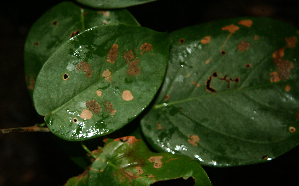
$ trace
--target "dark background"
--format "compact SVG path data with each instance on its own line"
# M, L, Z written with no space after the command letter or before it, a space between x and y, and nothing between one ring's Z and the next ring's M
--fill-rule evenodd
M0 128L33 126L36 122L42 123L41 118L36 114L26 88L23 66L23 53L25 40L31 26L45 11L61 1L55 0L32 0L24 1L19 0L2 2L0 14L0 103ZM266 16L284 21L298 28L299 14L297 0L225 0L221 1L213 0L208 1L198 0L160 0L156 2L129 8L129 10L143 26L159 31L172 31L183 27L214 20L244 16ZM11 134L0 135L0 186L62 185L66 183L67 179L84 171L76 166L64 153L53 140L53 135L49 133L15 133ZM227 168L218 168L204 167L214 186L215 185L298 185L299 171L299 147L268 163L246 166Z

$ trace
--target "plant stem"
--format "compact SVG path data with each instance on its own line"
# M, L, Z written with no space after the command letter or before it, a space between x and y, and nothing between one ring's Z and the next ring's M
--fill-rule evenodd
M50 130L46 127L39 127L42 126L43 124L36 124L36 125L28 127L24 127L12 128L4 129L0 129L0 133L4 134L18 132L50 132ZM37 125L41 125L39 126Z
M92 158L96 159L97 157L86 147L82 141L81 140L81 145L86 152L90 154Z

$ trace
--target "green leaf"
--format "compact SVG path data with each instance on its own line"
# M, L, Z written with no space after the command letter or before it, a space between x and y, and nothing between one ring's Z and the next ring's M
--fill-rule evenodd
M86 186L87 184L89 170L87 168L83 173L75 177L70 178L65 185L66 186Z
M289 25L269 18L237 18L198 25L176 31L171 34L172 45L169 60L169 66L161 92L154 106L141 122L143 133L150 143L158 150L187 155L200 161L203 165L220 166L232 166L264 162L285 153L298 145L299 107L299 86L298 81L299 67L296 61L299 57L299 51L297 45L298 31Z
M85 5L95 8L105 9L118 8L123 8L132 6L146 3L154 1L157 1L155 0L75 0L78 2Z
M36 110L41 115L45 115L45 121L51 131L58 136L64 139L74 141L80 141L110 133L120 128L132 120L150 103L160 86L164 77L167 63L170 43L167 33L159 33L143 27L138 26L118 25L111 26L98 26L90 29L74 37L66 42L54 52L42 68L38 76L35 87L33 97Z
M120 138L113 140L108 140L103 148L99 147L99 151L94 152L97 157L89 169L88 178L88 185L111 185L115 186L122 185L128 185L143 186L152 184L159 181L174 179L181 177L185 179L191 177L194 179L195 185L211 185L208 177L198 162L194 161L187 156L181 156L168 153L154 153L150 151L142 140L138 140L133 136L128 136L126 137Z
M37 75L43 65L53 52L63 43L75 35L94 26L116 24L120 23L132 25L140 25L131 14L126 10L99 11L81 7L71 2L62 2L49 10L36 21L31 28L27 37L25 45L25 69L27 85L30 94L32 97L33 90Z

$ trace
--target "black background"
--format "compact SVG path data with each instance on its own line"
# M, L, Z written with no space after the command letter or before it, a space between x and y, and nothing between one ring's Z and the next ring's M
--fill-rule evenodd
M26 88L23 64L23 53L25 40L31 26L45 11L61 1L55 0L34 0L22 1L2 1L0 15L0 120L0 128L33 126L36 122L42 123L41 118L36 114ZM208 21L244 16L266 16L284 21L298 28L299 14L297 0L225 0L221 1L215 0L208 1L196 0L159 0L159 1L129 8L129 10L143 26L159 31L172 31L184 27ZM11 134L0 135L0 186L26 185L63 185L70 177L79 175L83 170L75 165L64 153L52 139L53 133L15 133ZM204 167L214 186L215 185L298 185L299 169L299 148L297 147L284 155L266 163L254 165L226 168L220 168ZM175 182L182 185L186 184Z

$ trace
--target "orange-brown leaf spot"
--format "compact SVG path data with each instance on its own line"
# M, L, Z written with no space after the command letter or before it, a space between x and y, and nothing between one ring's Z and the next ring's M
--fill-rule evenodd
M283 48L274 52L272 56L273 57L273 61L275 64L278 70L278 76L281 80L285 80L288 79L291 74L290 69L293 69L294 67L293 63L287 60L281 58L284 56L284 48Z
M292 133L296 132L296 128L292 126L290 128L289 126L289 131Z
M254 40L258 40L259 36L255 35L254 38Z
M247 69L251 68L251 64L247 63L249 64L246 64L246 68L249 68Z
M287 45L289 48L293 48L296 47L297 37L295 36L291 36L293 37L286 37L285 40L287 44Z
M169 99L170 97L167 93L164 98L165 101Z
M280 48L282 49L279 49L272 54L273 59L281 59L284 55L284 48Z
M136 59L132 61L128 64L129 68L126 72L128 75L132 76L136 76L140 74L140 69L138 65L139 63L139 59Z
M275 71L270 73L271 79L270 77L270 82L277 82L281 80L279 77L277 72Z
M86 101L86 107L90 110L95 114L97 114L101 112L101 108L99 104L94 100L90 101Z
M224 27L222 27L222 30L227 30L232 34L239 30L239 27L232 24Z
M250 43L244 42L246 41L241 41L238 45L238 50L242 52L245 50L248 50L250 46Z
M200 86L200 84L196 82L192 81L191 83L197 87L199 88Z
M78 71L82 70L86 75L86 77L91 78L92 72L91 67L87 62L81 61L81 62L77 64L76 69Z
M130 51L125 52L123 57L125 58L126 62L126 64L135 58L135 56L132 51L133 50L128 50Z
M58 21L56 20L52 22L52 25L56 26L57 24L58 26Z
M157 125L156 129L160 130L163 129L161 125L162 124L157 123L156 125Z
M35 46L39 46L40 44L40 42L35 42L33 43Z
M70 35L69 38L70 38L80 33L80 31L79 30L75 30L77 31L73 31Z
M104 79L109 83L111 80L111 76L109 76Z
M29 81L29 86L26 87L30 90L33 90L34 89L35 81L35 80L31 77Z
M151 50L153 49L151 48L153 48L151 44L145 43L142 45L141 45L140 49L145 52L147 52Z
M162 167L162 163L161 158L162 160L163 156L153 156L148 159L150 162L154 162L154 168L161 168Z
M101 97L102 93L102 91L97 90L96 92L97 96Z
M139 176L139 175L144 173L141 167L139 166L136 167L137 171L137 176Z
M191 145L196 146L197 146L200 139L197 135L190 135L188 141Z
M207 36L205 37L201 40L202 45L203 44L206 44L210 42L211 36Z
M118 49L118 45L117 44L113 44L108 53L107 57L107 61L113 64L114 64L117 58Z
M110 115L114 115L116 111L117 110L113 109L113 106L111 102L103 102L105 103L106 111L107 112L111 113L110 114Z
M122 98L126 101L130 101L134 99L132 98L134 98L129 90L124 90L126 91L123 91Z
M111 75L111 73L109 69L105 70L102 74L102 77L107 77Z
M292 89L291 88L290 85L286 85L285 87L285 91L288 92Z
M186 39L183 38L179 39L179 43L182 44L186 43L185 42L185 40Z
M206 60L205 64L206 64L210 63L211 59L210 57L210 59Z
M130 143L128 144L132 145L136 142L141 140L140 139L136 139L136 137L134 136L127 136L123 137L114 139L114 141L118 141L126 143Z
M253 23L252 20L242 20L238 22L239 25L243 25L247 27L251 27Z
M91 111L84 109L83 110L79 116L83 119L91 119L93 115Z

